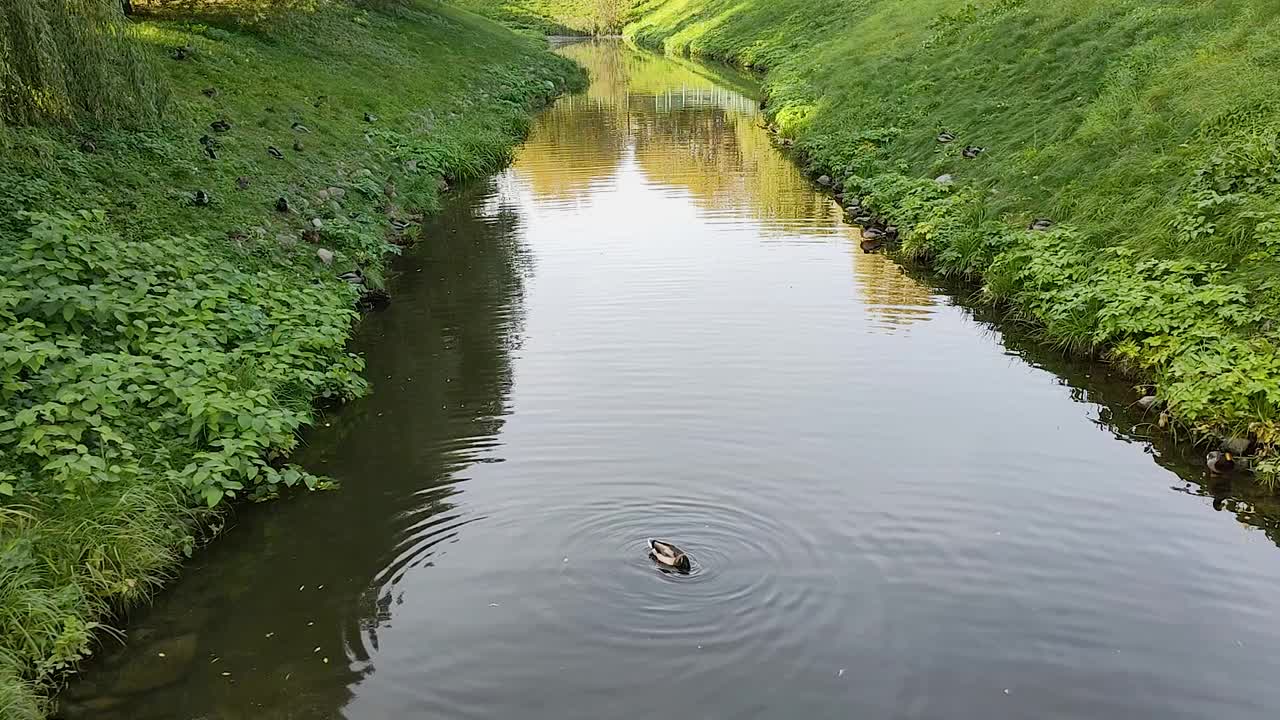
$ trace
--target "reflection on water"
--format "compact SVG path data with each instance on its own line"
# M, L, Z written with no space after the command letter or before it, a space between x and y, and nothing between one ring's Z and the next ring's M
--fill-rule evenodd
M1209 482L1187 453L1144 438L1151 421L1128 407L1133 390L1099 366L1068 363L955 302L951 293L877 255L864 255L831 201L814 191L760 130L750 79L601 42L563 48L594 73L591 89L544 112L514 168L456 198L396 268L393 306L362 324L355 345L367 358L376 393L337 412L310 435L299 461L342 482L342 490L239 510L226 537L198 556L180 581L129 622L130 647L116 648L67 693L67 718L500 718L793 717L1264 718L1280 705L1280 598L1273 590L1280 578L1280 508L1248 483ZM698 571L687 576L659 573L644 554L647 536L675 539L695 556Z

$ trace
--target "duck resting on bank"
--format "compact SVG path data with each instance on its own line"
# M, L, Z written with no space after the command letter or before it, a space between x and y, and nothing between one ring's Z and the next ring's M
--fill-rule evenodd
M691 562L689 556L681 549L670 543L649 538L650 557L661 565L685 572L691 570Z

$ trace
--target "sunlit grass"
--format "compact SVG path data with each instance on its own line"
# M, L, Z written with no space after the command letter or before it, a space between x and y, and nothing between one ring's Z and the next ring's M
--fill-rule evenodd
M819 9L805 0L654 0L626 33L642 43L768 69L769 114L781 133L796 138L799 157L811 170L842 178L847 189L870 199L875 210L903 227L903 251L944 272L987 284L987 295L1040 327L1041 338L1066 352L1108 354L1129 369L1155 379L1177 422L1197 437L1251 434L1266 448L1280 439L1280 334L1272 318L1280 316L1280 106L1280 17L1274 0L1172 1L1018 0L834 0ZM1023 229L1035 217L1051 217L1061 230L1048 239ZM965 159L960 152L968 143L988 148L978 159ZM945 173L957 181L943 190L930 180ZM942 129L957 136L948 146L934 140Z

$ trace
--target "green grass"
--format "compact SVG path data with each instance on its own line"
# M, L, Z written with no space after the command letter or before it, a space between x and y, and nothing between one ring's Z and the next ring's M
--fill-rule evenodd
M1280 291L1280 70L1280 4L1273 0L1188 1L984 0L964 4L943 0L834 0L818 8L808 0L653 0L625 32L640 44L711 57L767 71L768 112L778 132L796 141L797 158L813 171L840 179L848 193L903 229L901 255L930 262L939 272L981 283L986 295L1064 351L1101 354L1154 382L1175 422L1199 440L1251 434L1270 456L1280 437ZM1024 229L1037 216L1055 221L1050 233ZM961 157L967 143L987 148L976 160ZM934 140L943 129L957 136L951 145ZM956 180L945 188L931 180L944 173Z
M361 359L345 352L357 293L334 275L361 265L375 285L398 237L389 226L437 209L442 187L497 170L527 130L530 111L582 80L580 71L537 42L438 3L409 0L378 12L338 2L309 3L285 13L256 14L254 2L201 4L194 20L189 5L144 5L131 30L141 60L169 96L162 120L96 118L91 113L63 112L53 125L0 127L0 253L7 267L0 279L0 715L7 718L41 717L61 674L85 655L111 615L146 597L217 524L217 509L229 499L270 497L290 486L315 486L322 481L288 465L285 455L314 415L314 399L340 400L365 391ZM334 252L332 267L320 261L319 248ZM190 48L185 60L171 59L174 47ZM209 128L216 119L232 124L226 133ZM214 139L216 159L206 154L205 135ZM289 199L291 213L274 209L280 197ZM193 202L199 190L211 197L207 206Z
M585 35L617 33L628 16L635 0L447 0L454 5L493 19L517 30L543 35Z

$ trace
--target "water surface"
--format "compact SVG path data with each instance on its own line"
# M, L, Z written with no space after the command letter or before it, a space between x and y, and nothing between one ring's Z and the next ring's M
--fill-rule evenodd
M545 111L511 170L469 189L425 228L423 241L398 264L391 308L364 321L354 346L367 357L375 394L333 413L308 439L299 462L340 481L343 489L240 510L225 535L190 563L182 580L131 619L129 648L116 648L68 694L72 713L94 702L100 718L547 718L1270 718L1280 705L1280 561L1275 510L1246 482L1209 482L1188 458L1146 438L1151 422L1126 407L1137 395L1103 368L1064 362L977 316L943 290L877 255L863 255L839 212L769 143L749 78L604 42L562 48L594 73L592 88ZM194 649L162 686L124 696L120 679L154 672L156 649L177 636ZM649 535L682 542L697 561L689 576L659 573L643 553Z

